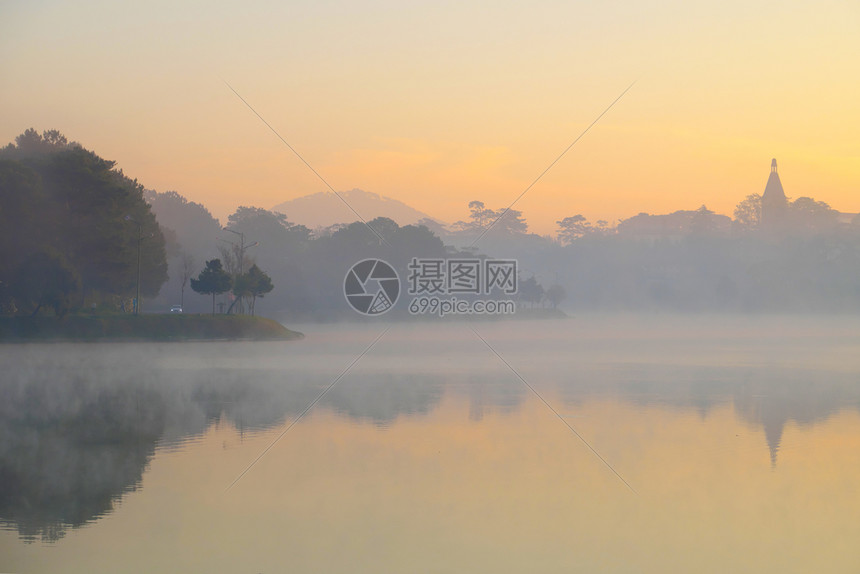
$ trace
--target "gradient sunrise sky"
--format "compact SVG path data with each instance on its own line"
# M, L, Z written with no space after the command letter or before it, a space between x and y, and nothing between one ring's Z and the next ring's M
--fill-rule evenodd
M634 87L518 204L535 232L552 233L556 219L575 214L611 221L644 212L657 213L706 206L727 215L745 195L763 191L773 156L777 158L787 196L812 196L846 212L860 212L860 5L854 0L756 2L751 0L552 2L342 2L36 2L0 2L0 142L7 143L27 128L56 129L110 160L151 189L178 191L223 219L240 204L264 207L327 189L226 87L227 81L338 190L359 188L396 198L449 223L466 217L468 201L479 198L491 207L507 206L633 81Z

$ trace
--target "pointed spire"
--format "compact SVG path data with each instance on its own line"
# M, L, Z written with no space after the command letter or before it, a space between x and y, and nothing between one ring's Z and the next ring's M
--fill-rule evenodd
M779 416L777 413L765 412L763 415L763 425L770 455L771 467L776 468L777 457L780 447L781 440L786 420L783 416Z
M788 202L780 181L780 178L777 172L777 162L775 158L771 161L771 170L761 201L761 223L764 228L768 228L773 230L777 227L785 223L785 213Z

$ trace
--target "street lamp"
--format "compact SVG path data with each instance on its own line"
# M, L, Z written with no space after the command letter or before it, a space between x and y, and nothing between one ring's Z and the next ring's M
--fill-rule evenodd
M223 230L227 231L240 236L239 257L239 262L240 270L239 275L242 275L244 272L243 259L244 261L244 253L246 249L259 245L259 242L255 242L246 246L244 244L244 233L240 232L224 227Z
M238 246L239 258L239 276L244 275L244 252L250 248L259 245L259 242L255 241L255 242L246 246L244 243L244 233L233 230L227 227L223 227L222 229L237 235L240 237L240 245ZM232 310L234 305L238 302L240 305L241 312L245 313L241 303L242 297L236 298L230 306L227 312L229 314ZM230 244L236 249L236 244L222 239Z
M136 290L136 296L134 310L134 315L137 316L141 305L140 298L140 287L141 265L141 252L142 230L142 224L127 214L124 219L138 225L137 273Z

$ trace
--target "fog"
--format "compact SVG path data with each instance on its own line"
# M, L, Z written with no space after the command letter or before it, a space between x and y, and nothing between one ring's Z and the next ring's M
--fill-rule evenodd
M763 195L738 193L733 216L716 213L704 205L679 205L675 212L660 214L636 213L614 222L588 221L582 214L559 212L555 234L535 235L518 205L488 207L478 198L463 201L463 219L446 225L415 212L396 220L382 215L389 201L374 195L376 208L327 227L312 227L309 212L283 213L263 207L240 205L224 222L214 218L205 205L191 201L178 192L149 190L107 160L56 131L28 129L0 151L0 176L6 207L0 214L0 315L13 316L107 315L134 312L165 313L169 311L258 314L287 322L344 320L356 317L344 297L344 280L352 266L370 257L386 261L400 278L402 292L422 261L516 261L516 285L492 300L513 303L522 315L599 312L772 313L839 313L860 311L860 217L810 197L787 198L774 159ZM410 297L390 301L392 317L412 318ZM338 196L322 194L314 199L313 214L328 214ZM443 296L464 292L469 302L492 289L454 291L429 289L428 294Z
M585 220L563 226L556 237L531 234L521 211L486 210L447 228L427 219L416 225L403 225L383 217L312 230L289 219L291 215L241 208L229 218L231 229L240 230L247 239L260 242L246 254L273 278L275 289L260 304L259 311L289 321L350 319L354 315L342 299L342 279L352 265L365 258L379 258L391 263L405 283L412 259L471 258L513 260L518 261L519 291L510 297L521 312L558 307L568 312L772 313L835 313L860 311L860 218L853 219L809 198L798 198L793 204L784 199L786 216L778 229L738 216L735 220L703 208L662 215L639 214L617 223L614 227L598 226ZM179 229L198 229L200 205L175 207L164 194L154 196L153 211ZM178 297L184 239L180 239L170 260L170 278L154 304L156 309L166 309ZM216 224L188 241L193 246L208 236L210 248L193 251L197 271L211 254L211 245L219 244ZM189 308L203 310L205 299L186 290ZM396 303L393 313L408 319L407 299ZM223 249L220 257L227 262L233 257ZM232 238L220 237L220 245Z
M334 459L344 456L336 445L362 450L379 441L397 441L393 452L421 452L426 441L441 444L502 423L516 435L544 437L532 446L555 460L571 458L593 481L578 487L621 505L641 496L653 501L657 513L666 494L662 483L711 463L736 469L730 479L743 484L745 471L779 473L786 452L793 454L785 471L801 490L805 479L791 474L798 460L810 455L819 428L860 412L860 336L851 317L630 315L601 314L551 321L338 324L297 326L307 337L299 342L56 344L4 345L0 350L5 371L0 390L0 521L20 539L0 538L4 551L18 557L8 565L23 568L29 563L18 543L64 543L70 531L84 528L96 537L104 517L123 514L123 501L131 496L160 497L159 488L146 486L151 466L193 457L212 465L206 488L213 500L242 500L280 472L273 466L286 455L305 466L296 448L327 427ZM658 429L672 420L682 434L661 446L664 460L650 462L642 452L654 448ZM684 433L708 432L707 463L692 457ZM378 460L373 463L380 477L402 471ZM180 491L198 488L178 474L169 480ZM492 451L500 456L520 443L494 441ZM529 456L505 470L516 475L534 463ZM377 509L371 513L380 528L388 528L387 512ZM502 507L519 497L517 490L500 492ZM416 423L422 431L402 443L398 437ZM157 555L175 558L184 551L160 548ZM336 480L347 489L355 468ZM631 494L610 470L629 482L637 494ZM215 440L231 450L204 450ZM80 568L100 568L79 556ZM477 470L484 462L456 462ZM284 490L279 496L315 496ZM266 510L255 510L262 522L269 520ZM383 434L364 436L366 427ZM782 499L791 513L792 499Z

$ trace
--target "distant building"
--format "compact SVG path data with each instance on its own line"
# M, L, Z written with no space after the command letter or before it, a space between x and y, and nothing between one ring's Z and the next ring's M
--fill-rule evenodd
M777 170L777 160L772 158L771 171L761 201L761 225L763 229L772 230L779 230L785 226L788 214L788 201L784 192Z
M793 210L785 193L777 169L777 159L772 159L770 173L762 196L759 228L776 240L792 231L796 233L811 229L816 232L831 229L835 226L860 225L860 215L852 213L841 213L820 202L815 202L808 198L800 198L807 209L811 201L819 212L804 213L803 209ZM681 210L667 214L651 215L643 212L618 223L617 232L621 236L651 243L659 241L677 242L690 235L729 235L732 230L732 218L714 213L703 206L697 210Z
M761 228L766 231L777 232L788 232L791 227L790 204L784 192L777 170L777 160L772 158L771 171L761 201ZM840 225L848 225L860 223L860 219L856 221L858 214L850 213L844 213L833 210L834 218L833 223ZM796 227L798 222L794 221Z

